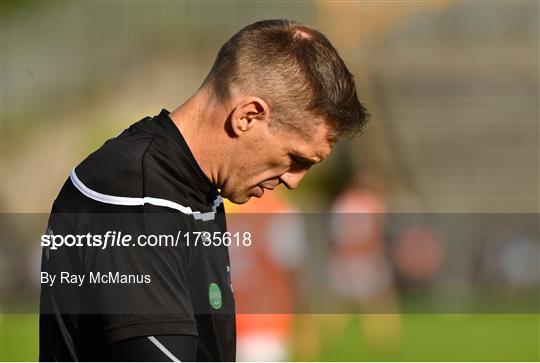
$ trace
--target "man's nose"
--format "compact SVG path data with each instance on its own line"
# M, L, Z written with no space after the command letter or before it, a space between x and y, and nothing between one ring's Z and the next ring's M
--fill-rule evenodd
M302 170L304 171L288 172L284 173L280 178L280 180L288 189L292 190L297 188L300 182L307 172L307 170Z

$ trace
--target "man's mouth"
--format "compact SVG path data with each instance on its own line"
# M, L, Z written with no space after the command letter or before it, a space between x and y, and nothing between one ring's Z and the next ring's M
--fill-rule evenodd
M274 190L279 184L280 183L275 184L274 183L267 185L261 184L257 185L265 189L270 190Z

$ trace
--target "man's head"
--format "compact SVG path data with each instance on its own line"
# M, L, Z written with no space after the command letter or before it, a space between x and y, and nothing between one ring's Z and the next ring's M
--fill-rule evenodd
M202 87L212 94L212 98L225 119L223 130L225 138L220 139L223 161L218 182L222 195L235 203L244 203L252 196L261 196L264 188L272 189L281 183L293 190L311 166L326 158L337 140L342 136L351 136L358 132L367 121L369 115L358 100L353 77L336 51L326 37L316 30L293 21L285 20L267 20L252 24L239 31L223 45Z
M308 135L283 127L272 127L273 122L271 109L265 101L260 98L250 96L244 97L232 97L235 106L226 125L233 141L229 150L229 159L223 164L228 166L228 171L221 186L221 195L238 204L247 202L251 196L261 197L266 189L273 189L280 184L284 184L288 189L295 189L310 168L323 160L329 155L335 140L329 137L330 129L322 118L313 117L305 122L314 124Z

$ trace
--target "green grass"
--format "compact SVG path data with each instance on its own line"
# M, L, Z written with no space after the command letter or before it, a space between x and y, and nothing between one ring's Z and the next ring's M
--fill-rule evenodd
M317 344L306 342L302 330L297 328L294 360L351 361L540 361L540 315L500 314L494 315L451 315L434 314L429 315L378 316L373 314L367 317L330 315L317 317L315 325L320 333ZM305 344L317 347L308 353L299 347Z
M38 361L39 338L38 325L39 319L37 314L4 314L0 316L0 361Z
M371 315L367 317L336 315L301 316L301 321L296 326L294 346L295 355L291 358L297 360L349 361L355 360L360 361L540 361L540 315L501 314L493 315L428 315L381 316ZM38 357L38 315L0 315L0 361L36 361Z

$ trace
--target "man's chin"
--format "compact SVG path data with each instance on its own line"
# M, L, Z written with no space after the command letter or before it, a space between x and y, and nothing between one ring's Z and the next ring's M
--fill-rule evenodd
M224 195L222 193L222 197L226 198L232 203L240 205L243 204L247 203L251 198L251 196L249 195L228 195L230 196Z
M247 203L251 198L252 197L247 197L243 199L230 199L228 200L235 204L239 205Z
M258 185L250 189L242 191L234 192L228 192L222 189L221 192L221 196L228 199L231 202L235 204L244 204L248 202L252 197L261 198L264 194L264 188Z

